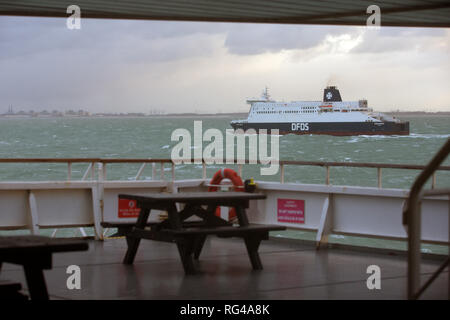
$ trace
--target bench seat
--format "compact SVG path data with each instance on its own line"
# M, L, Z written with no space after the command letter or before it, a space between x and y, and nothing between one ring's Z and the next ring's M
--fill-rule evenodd
M176 230L171 229L167 230L164 229L160 231L170 233L176 235L207 235L230 236L240 236L245 235L251 233L264 233L270 231L276 231L285 230L285 227L281 226L273 225L251 224L247 226L223 226L211 228L206 228L198 227Z

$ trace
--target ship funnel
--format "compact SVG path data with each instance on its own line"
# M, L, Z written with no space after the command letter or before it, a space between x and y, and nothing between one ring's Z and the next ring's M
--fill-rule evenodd
M329 102L342 101L339 90L334 86L327 86L324 90L323 102Z

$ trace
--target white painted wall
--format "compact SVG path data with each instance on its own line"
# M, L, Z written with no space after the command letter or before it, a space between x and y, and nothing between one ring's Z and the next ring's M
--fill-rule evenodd
M292 184L283 184L276 182L257 182L258 190L268 195L266 200L253 201L248 212L250 221L255 223L278 224L293 228L323 231L325 237L329 232L382 237L406 238L406 233L402 224L402 205L408 194L408 190L339 186ZM207 180L196 179L171 182L159 180L153 181L109 181L102 183L95 181L57 182L0 182L0 229L29 229L35 232L41 227L61 226L70 227L81 225L93 225L98 239L102 239L102 229L99 222L132 221L136 219L122 219L118 217L118 193L144 195L157 192L181 192L204 191ZM449 202L447 197L429 197L423 200L422 213L422 239L430 241L448 242L449 210ZM305 224L277 222L277 202L278 198L305 200ZM324 211L324 204L326 198L330 198L329 209ZM152 214L151 219L158 219L157 214ZM330 226L324 228L325 221Z

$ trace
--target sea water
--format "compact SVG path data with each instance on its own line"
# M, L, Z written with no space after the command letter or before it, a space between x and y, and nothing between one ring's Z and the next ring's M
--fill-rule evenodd
M216 117L145 117L129 118L121 117L99 118L95 117L77 118L0 118L0 158L170 158L172 148L179 142L171 140L172 132L178 128L185 128L193 133L194 121L202 120L203 132L210 128L220 129L225 137L225 130L231 128L229 124L232 118L218 116ZM425 165L450 136L450 116L434 116L401 117L410 122L411 135L407 136L356 136L340 137L321 135L285 135L279 137L279 148L280 160L382 163L389 164L412 164ZM42 181L67 179L67 164L30 163L0 163L0 181ZM332 167L330 171L330 184L337 185L377 186L377 170L373 168ZM298 166L290 165L285 167L285 182L323 184L326 173L324 167ZM382 185L386 188L409 188L420 170L383 169ZM107 180L133 180L141 164L108 164L107 173ZM202 166L197 164L183 164L176 166L176 179L193 178L202 178ZM243 169L243 177L269 181L280 181L280 173L269 176L260 176L260 165L245 165ZM437 173L437 187L450 187L450 171L442 171ZM88 165L74 163L72 167L72 180L81 179ZM207 174L210 178L219 168L228 167L238 170L235 165L224 165L215 164L208 166ZM151 165L144 170L141 179L151 179L152 170ZM166 165L166 178L170 176L170 166ZM444 165L450 165L450 159L446 159ZM205 147L210 142L204 142Z

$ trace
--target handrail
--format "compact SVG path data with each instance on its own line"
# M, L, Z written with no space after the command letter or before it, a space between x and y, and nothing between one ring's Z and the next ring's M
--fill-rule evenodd
M72 163L89 163L89 167L83 176L83 181L89 174L89 169L92 169L92 178L94 175L94 164L97 163L102 166L104 173L104 179L106 176L106 164L130 163L141 163L142 165L135 177L135 180L139 180L146 163L152 163L153 167L152 180L156 177L155 164L159 163L161 166L161 179L164 180L163 169L165 164L170 163L172 167L172 181L175 177L175 168L178 163L187 163L202 164L203 168L202 178L206 180L206 165L216 163L221 163L225 165L230 164L238 164L239 175L242 175L242 164L255 164L248 159L235 159L231 160L223 159L218 160L216 159L198 158L178 159L175 161L167 158L163 159L149 158L0 158L0 163L66 163L68 166L68 180L71 180ZM285 165L300 166L311 166L322 167L326 169L325 185L330 185L330 167L377 168L378 188L382 189L382 169L396 169L419 170L424 170L427 166L412 164L365 163L361 162L338 162L316 161L278 160L271 159L271 164L280 164L280 182L285 183ZM450 171L450 166L439 166L436 170ZM433 174L431 188L434 189L436 184L436 175ZM258 160L256 164L265 164Z
M444 188L446 189L428 190L424 190L422 193L423 196L434 196L445 195L449 195L450 197L450 188Z
M280 164L289 165L307 165L329 167L355 167L378 168L403 169L422 170L427 166L422 165L406 164L398 164L376 163L370 163L348 162L325 162L303 161L294 161L286 160L284 161L280 161ZM442 166L437 169L440 170L450 170L450 166Z
M408 240L408 299L417 299L423 291L420 288L420 263L421 259L420 252L421 225L420 202L424 193L422 189L424 185L450 153L450 139L447 139L447 141L436 154L416 179L412 186L405 206L403 212L403 225L407 226Z
M154 159L150 158L0 158L0 163L81 163L152 163L173 163L173 160L166 158ZM273 161L273 163L277 163L281 165L315 166L326 167L353 167L376 168L404 169L417 170L423 170L427 167L425 165L405 164L374 163L352 162L337 162L313 161L279 160L281 161ZM239 159L231 161L224 159L222 159L223 164L251 164L250 160L241 160ZM196 159L184 159L181 161L187 161L199 163L212 162L214 159ZM450 166L439 166L436 170L441 170L450 171ZM262 164L258 159L257 164Z
M94 163L92 162L99 163L172 163L172 159L145 159L147 158L140 159L134 158L130 159L110 158L112 159L104 158L0 158L0 163Z

